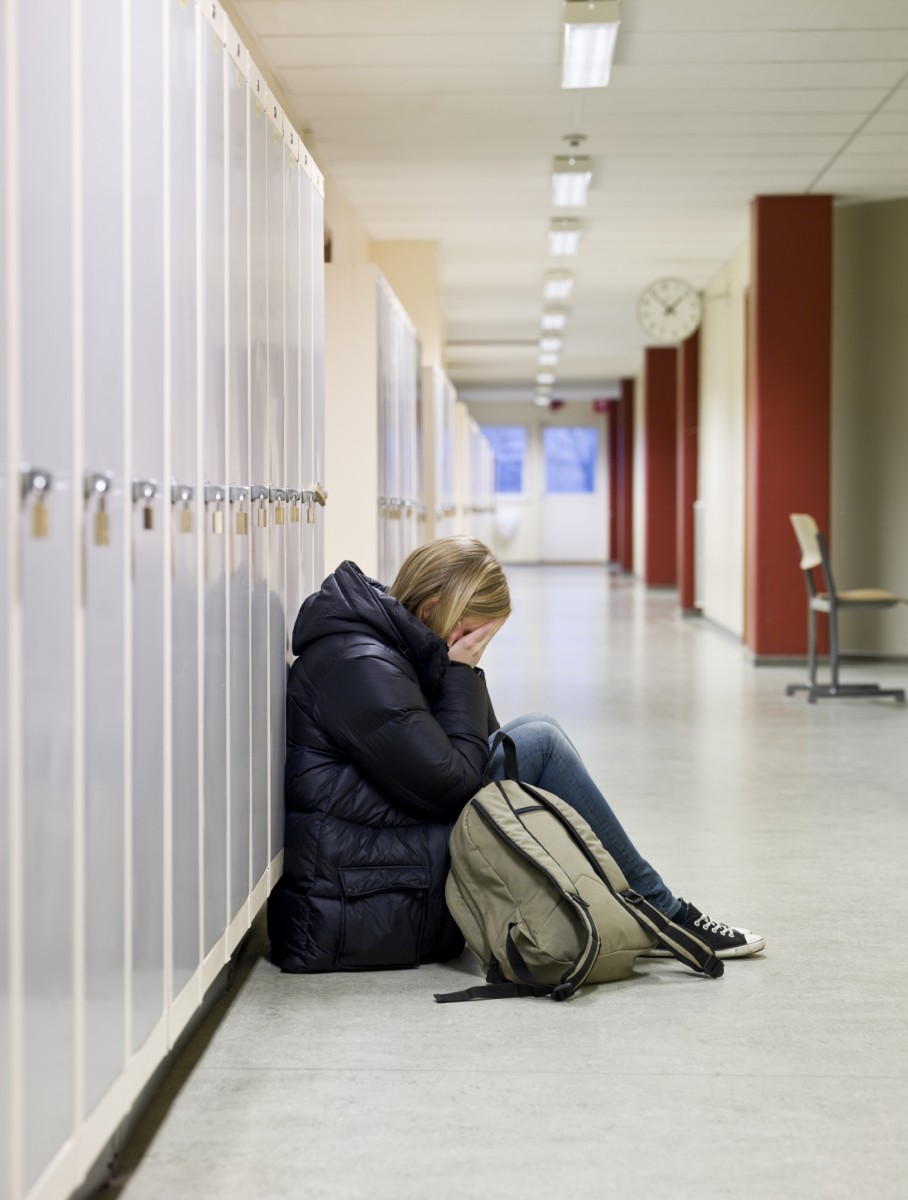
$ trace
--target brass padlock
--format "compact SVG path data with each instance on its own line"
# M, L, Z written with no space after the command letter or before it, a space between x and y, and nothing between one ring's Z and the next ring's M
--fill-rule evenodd
M192 533L192 512L189 506L188 498L183 501L183 506L180 512L180 533Z
M239 508L236 514L236 533L239 535L248 535L248 514L244 508Z
M33 538L45 538L50 536L50 510L43 495L38 495L32 507L32 516L31 529Z
M264 496L261 500L257 513L257 524L259 528L265 528L268 524L268 515Z
M149 531L154 529L154 512L150 499L143 505L143 529Z
M315 524L315 501L311 498L307 504L307 524Z
M212 520L212 530L214 534L221 535L224 531L224 513L218 502L214 510Z
M285 522L285 509L283 503L277 502L275 508L275 525L279 526L283 526Z
M110 543L110 528L109 515L106 509L104 494L100 494L98 505L94 520L94 541L96 546L108 546Z

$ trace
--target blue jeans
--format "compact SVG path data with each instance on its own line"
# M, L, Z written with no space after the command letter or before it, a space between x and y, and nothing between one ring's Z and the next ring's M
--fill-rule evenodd
M671 919L680 910L681 902L669 890L658 873L637 851L588 772L575 747L557 721L543 713L531 713L502 726L516 744L520 780L553 793L573 808L587 821L621 869L630 886ZM489 776L493 779L505 779L504 749L498 747L491 761Z

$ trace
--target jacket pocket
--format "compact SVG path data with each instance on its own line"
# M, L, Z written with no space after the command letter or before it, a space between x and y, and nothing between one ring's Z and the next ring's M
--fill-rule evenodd
M336 969L356 969L418 966L420 945L426 913L426 899L430 877L429 868L420 866L341 867L343 922L336 964Z

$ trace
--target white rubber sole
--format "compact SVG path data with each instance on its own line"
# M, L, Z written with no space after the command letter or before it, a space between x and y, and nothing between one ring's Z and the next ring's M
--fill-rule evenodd
M755 937L754 941L715 952L717 958L722 959L744 957L765 950L766 940L762 937ZM654 948L640 955L640 957L675 957L669 950L658 948Z

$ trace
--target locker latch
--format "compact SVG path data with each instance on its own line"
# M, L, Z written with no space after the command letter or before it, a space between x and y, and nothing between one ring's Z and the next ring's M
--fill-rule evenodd
M132 498L134 503L140 503L142 507L142 526L144 530L154 530L154 514L153 503L158 491L157 481L136 479L132 483Z
M107 498L113 487L113 474L109 472L90 472L85 474L83 486L85 502L87 506L94 497L97 501L94 516L94 544L98 546L108 546L110 542L110 527L109 514L107 510Z
M246 505L249 489L243 486L235 485L230 485L228 491L229 503L236 506L236 534L243 535L248 535L248 514Z
M285 521L285 510L286 494L284 488L271 487L269 491L269 498L274 505L274 517L275 525L280 526L284 525Z
M34 538L47 538L50 534L50 511L48 505L48 496L53 487L53 478L52 473L42 468L26 468L21 475L21 491L23 503L27 504L31 500L31 533Z
M206 511L209 505L213 506L212 517L212 532L219 535L224 533L224 504L226 493L224 486L215 484L205 484L203 494Z
M328 497L328 493L320 483L316 482L307 489L302 492L301 498L307 507L307 523L314 523L315 517L315 505L325 506Z
M180 504L180 533L192 533L192 513L190 505L194 493L192 486L174 481L171 486L171 501L172 505Z
M267 506L270 496L270 489L263 485L252 484L249 490L249 497L251 502L258 502L257 515L257 525L260 529L268 526L268 510Z

